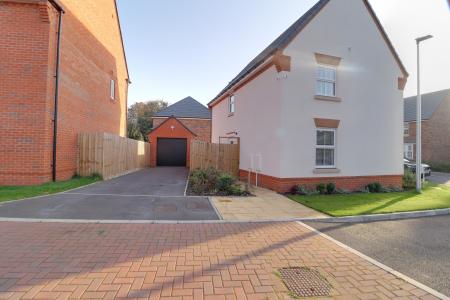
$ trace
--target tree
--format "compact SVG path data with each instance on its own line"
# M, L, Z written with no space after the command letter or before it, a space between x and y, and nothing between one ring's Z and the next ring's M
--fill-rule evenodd
M152 117L158 112L164 109L168 106L167 102L160 100L153 100L155 101L139 102L132 105L128 108L128 137L130 138L143 140L148 142L148 134L153 126L153 122Z
M137 125L138 124L130 123L129 123L127 127L128 132L127 133L128 138L129 138L142 141L144 140L144 138Z

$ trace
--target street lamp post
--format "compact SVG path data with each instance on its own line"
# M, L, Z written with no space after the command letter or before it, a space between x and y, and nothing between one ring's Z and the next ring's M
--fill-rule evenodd
M416 108L417 106L416 113L416 191L421 193L422 185L422 177L421 156L422 140L421 136L422 114L421 100L420 83L420 43L433 37L431 34L426 36L420 37L416 39L417 49L417 101Z

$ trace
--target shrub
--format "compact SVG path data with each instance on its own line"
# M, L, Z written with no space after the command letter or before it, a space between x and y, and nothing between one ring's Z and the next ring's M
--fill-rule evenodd
M299 185L297 185L293 187L293 190L294 194L299 195L310 195L311 193L311 191L305 186Z
M325 184L321 183L320 183L316 185L316 190L321 194L325 194L326 190L326 188Z
M411 189L415 188L416 182L415 174L408 170L405 170L403 177L403 188L406 189Z
M440 172L444 172L449 173L450 171L450 163L442 163L429 161L425 161L423 162L431 166L432 171Z
M243 193L240 186L235 184L236 179L227 173L223 173L213 168L209 168L205 170L197 169L191 172L189 179L189 190L195 194L202 195L242 195Z
M376 182L372 183L371 183L366 186L366 189L371 193L378 193L382 192L382 187L380 183Z
M336 187L334 183L328 183L326 186L326 188L327 194L331 194L335 193L336 189Z
M230 192L232 189L233 185L235 182L235 180L231 175L227 174L223 173L225 174L221 174L217 179L216 184L215 186L218 192Z
M336 189L335 193L338 194L351 194L352 192L348 190L342 189Z

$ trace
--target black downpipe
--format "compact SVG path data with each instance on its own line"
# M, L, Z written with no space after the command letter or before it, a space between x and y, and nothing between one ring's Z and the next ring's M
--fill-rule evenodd
M53 136L52 159L52 179L55 183L56 179L56 161L57 141L58 109L59 87L59 80L60 58L60 49L61 37L62 21L62 17L63 11L60 10L59 13L58 23L57 46L56 60L55 81L55 88L54 103L53 126Z

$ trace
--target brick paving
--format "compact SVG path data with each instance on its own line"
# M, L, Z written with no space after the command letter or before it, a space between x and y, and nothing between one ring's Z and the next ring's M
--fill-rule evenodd
M427 293L373 265L322 237L297 223L181 224L88 224L0 222L0 299L110 299L114 298L155 299L291 299L276 273L279 268L293 266L305 266L319 271L332 284L331 297L322 299L436 299Z

